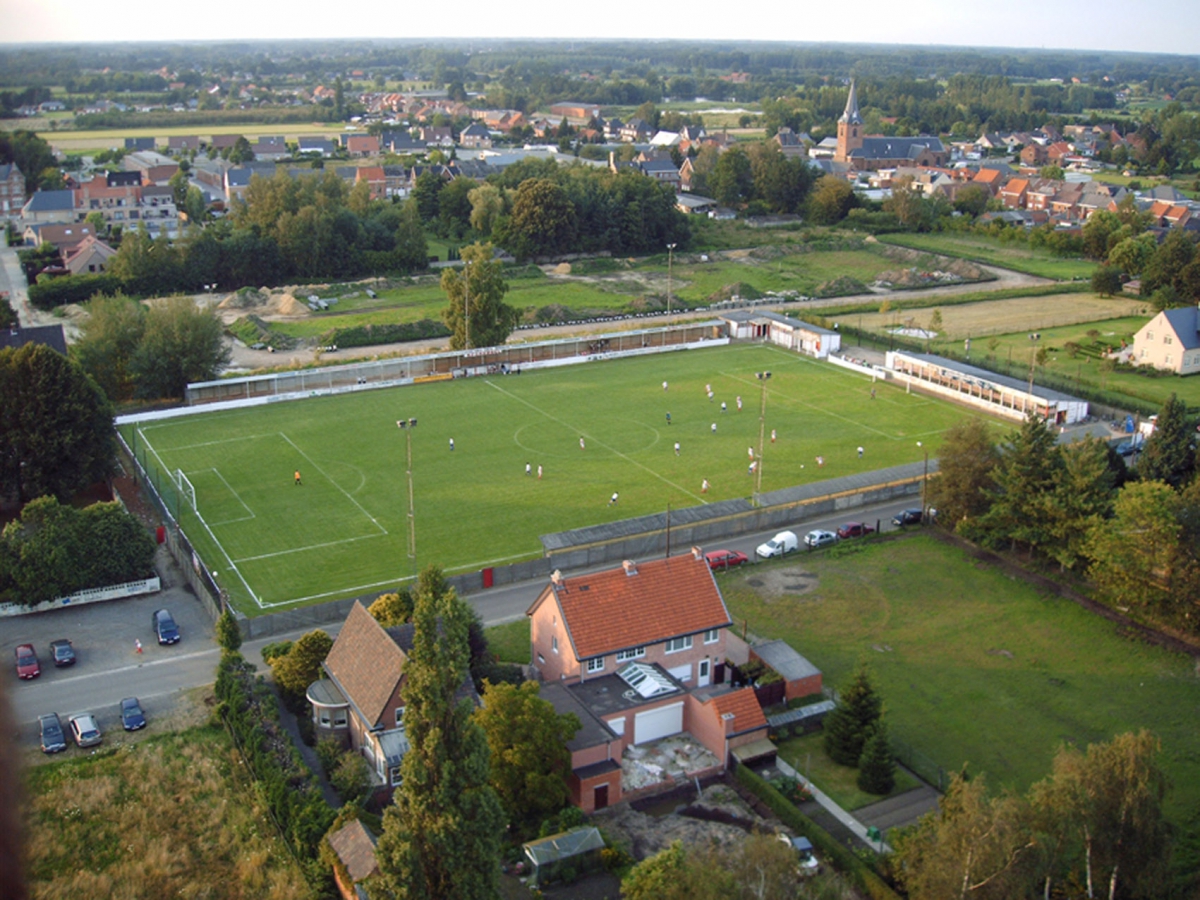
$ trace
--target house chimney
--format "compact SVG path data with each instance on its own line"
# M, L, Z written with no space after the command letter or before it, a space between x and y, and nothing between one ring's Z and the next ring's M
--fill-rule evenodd
M694 546L691 548L691 552L695 561L701 561L703 557L703 552L701 546Z
M550 575L552 583L556 589L561 587L563 583L562 571L557 569Z
M622 566L627 576L635 576L637 573L636 564L631 560L623 560Z
M721 715L726 737L733 733L734 727L735 714L733 713L727 712Z

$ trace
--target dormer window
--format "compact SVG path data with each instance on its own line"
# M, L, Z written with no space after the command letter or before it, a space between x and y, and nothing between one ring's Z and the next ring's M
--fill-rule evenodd
M395 726L403 731L404 725L403 719L404 719L405 706L397 706L395 713Z

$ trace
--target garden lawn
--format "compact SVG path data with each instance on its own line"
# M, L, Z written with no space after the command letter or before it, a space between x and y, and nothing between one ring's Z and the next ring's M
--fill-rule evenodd
M531 659L530 619L524 617L518 621L486 628L485 632L489 648L499 662L523 665L530 665Z
M122 426L126 439L153 470L171 508L181 507L184 528L240 609L250 614L274 605L325 600L389 588L431 562L457 573L542 555L540 535L751 494L747 448L759 445L759 384L753 373L770 370L765 431L777 430L778 442L766 444L762 489L767 491L920 460L919 440L935 454L944 430L973 411L879 382L871 399L872 379L779 348L746 344L522 372L520 376L491 376L283 402ZM409 561L407 547L406 435L412 439L417 561ZM203 523L180 502L167 474L181 469L191 481ZM394 424L398 418L418 418L418 428L401 432ZM524 473L526 464L545 467L542 480ZM303 485L292 485L295 470L302 471ZM702 496L702 478L712 485Z
M845 546L839 551L807 555L765 565L802 568L818 576L815 588L807 593L763 596L759 566L722 574L717 579L736 625L745 622L759 638L783 638L824 672L826 685L843 686L861 661L870 665L873 684L882 697L891 735L952 773L965 766L973 774L986 773L989 785L1024 790L1048 774L1054 753L1063 742L1082 746L1145 727L1159 736L1163 746L1161 763L1174 785L1165 807L1176 823L1200 806L1200 747L1196 740L1195 712L1200 706L1200 681L1189 658L1119 637L1114 625L1067 600L1041 595L1027 584L929 535L916 532L898 538Z
M779 755L844 809L850 811L911 790L919 786L919 781L903 769L897 768L895 787L886 795L868 794L857 787L858 769L840 765L829 759L824 750L824 731L818 731L807 735L776 741Z
M266 897L308 898L314 896L299 868L275 830L236 757L228 734L218 727L198 727L136 743L123 743L120 730L106 734L104 746L94 754L28 768L24 775L25 866L32 897L125 898L205 897L214 900Z
M1006 244L989 236L960 233L937 233L933 234L889 234L878 237L881 242L958 257L1057 280L1090 278L1096 263L1080 258L1060 258L1041 248L1033 249L1024 244L1014 242Z

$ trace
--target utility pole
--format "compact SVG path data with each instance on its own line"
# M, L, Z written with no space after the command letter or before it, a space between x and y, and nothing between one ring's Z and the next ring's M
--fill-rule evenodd
M396 423L399 428L404 431L406 442L406 474L408 497L408 510L407 514L408 534L407 548L410 565L410 570L415 583L417 574L415 520L412 451L411 435L417 424L417 418L399 418Z
M668 265L668 304L667 313L669 317L671 313L672 297L672 274L673 252L677 245L676 243L671 243L666 246L669 252Z
M469 334L469 275L470 259L464 262L464 281L465 289L464 312L464 350L470 349Z
M755 376L760 382L760 430L755 470L755 490L754 497L756 506L760 501L763 469L763 459L765 435L765 413L767 394L767 382L771 377L771 371L755 372Z

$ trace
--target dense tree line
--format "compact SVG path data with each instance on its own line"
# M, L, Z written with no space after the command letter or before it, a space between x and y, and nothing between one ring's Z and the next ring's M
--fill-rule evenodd
M1051 774L1023 795L1011 791L989 794L984 777L955 776L939 804L939 812L928 815L896 839L896 871L911 900L940 900L947 897L972 897L981 900L1065 896L1160 899L1171 895L1169 826L1161 810L1168 785L1158 761L1159 741L1145 731L1119 735L1109 742L1092 744L1084 750L1065 745L1056 755Z
M45 496L25 504L19 518L9 523L0 534L0 594L11 591L10 598L20 604L32 606L86 589L112 586L149 577L153 574L154 542L146 529L117 502L94 504L83 509L61 504L53 497Z
M61 177L55 164L54 156L48 144L33 132L28 130L16 130L11 132L0 130L0 163L14 163L25 178L25 187L27 196L44 185L55 186L61 183Z
M1160 242L1155 233L1148 230L1150 217L1139 212L1132 202L1123 202L1117 212L1099 211L1092 215L1082 229L1082 249L1091 258L1105 262L1110 270L1118 275L1123 273L1141 279L1141 293L1158 309L1195 304L1200 298L1200 257L1195 236L1179 228L1172 228Z
M971 419L948 430L939 463L940 477L931 483L930 502L938 508L940 520L964 536L988 546L1023 551L1087 575L1101 597L1157 625L1200 635L1200 480L1197 476L1196 420L1173 394L1159 413L1153 434L1146 440L1132 471L1110 446L1093 438L1061 446L1044 420L1032 415L1006 443L994 448L983 423Z

